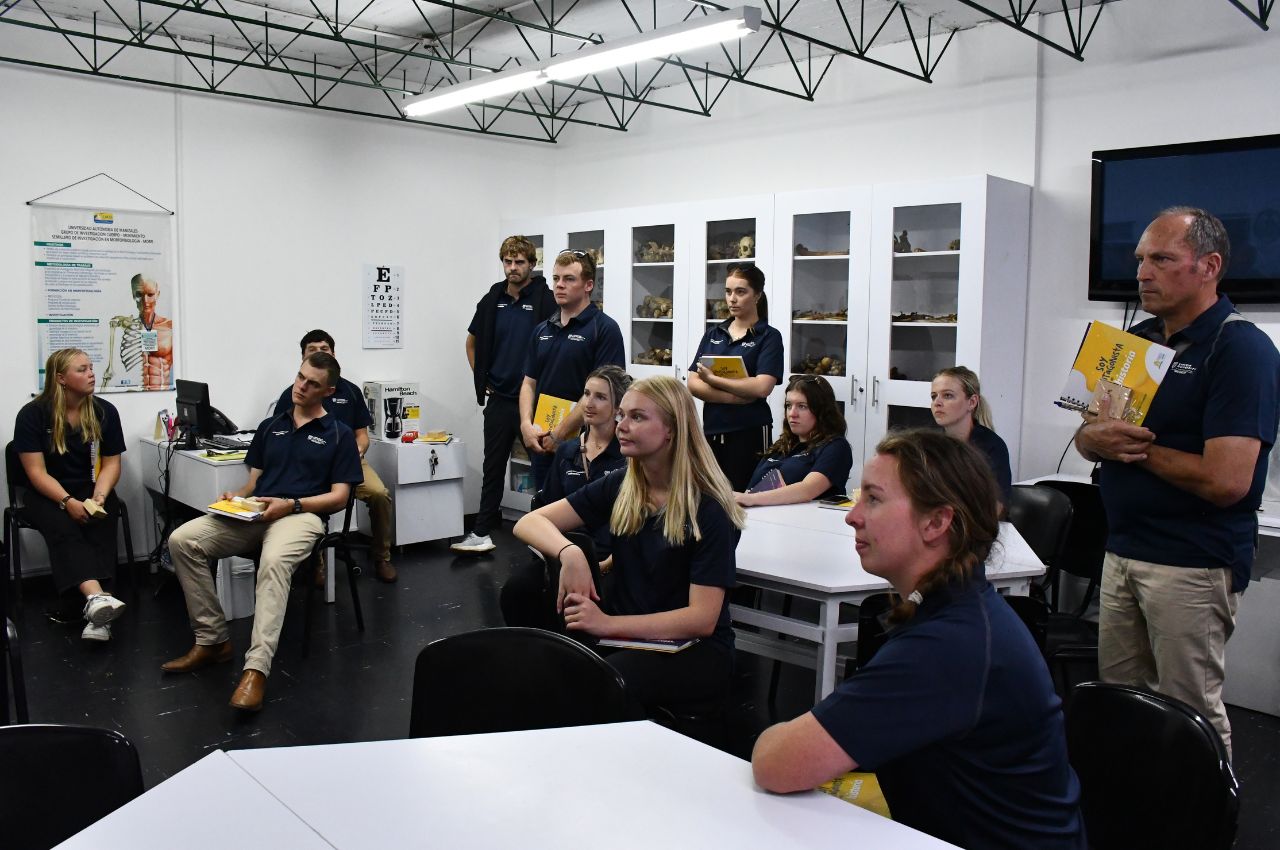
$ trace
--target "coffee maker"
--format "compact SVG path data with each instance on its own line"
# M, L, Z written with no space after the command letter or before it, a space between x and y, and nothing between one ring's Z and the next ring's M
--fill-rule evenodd
M391 397L383 399L385 419L385 437L389 439L395 439L399 437L402 431L402 405L403 399L399 397Z

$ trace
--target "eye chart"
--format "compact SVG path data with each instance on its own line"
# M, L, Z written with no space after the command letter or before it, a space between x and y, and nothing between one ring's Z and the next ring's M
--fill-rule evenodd
M404 284L404 268L400 266L365 264L363 268L362 297L364 303L363 316L363 349L403 348L402 324Z

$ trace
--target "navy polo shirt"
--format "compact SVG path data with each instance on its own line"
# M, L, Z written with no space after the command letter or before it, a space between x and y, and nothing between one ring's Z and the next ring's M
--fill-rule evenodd
M559 311L537 326L531 339L524 368L524 375L537 381L537 392L575 402L582 394L587 375L596 368L610 364L625 368L625 357L622 336L618 324L590 302L583 311L562 326Z
M253 494L289 499L320 495L330 492L334 483L347 483L355 487L363 481L361 462L352 431L335 416L326 415L310 421L301 428L295 429L291 407L265 420L258 427L245 458L246 466L262 470Z
M524 341L530 339L534 330L539 324L534 305L530 299L513 298L504 290L497 296L492 357L487 373L489 386L493 394L510 399L518 398L524 375L524 368L527 351ZM481 320L477 313L468 329L468 333L479 337ZM521 290L520 295L530 292L531 288L527 285Z
M1265 484L1269 450L1275 441L1280 400L1280 354L1267 335L1247 321L1222 322L1235 308L1224 295L1219 301L1165 343L1161 319L1149 319L1132 328L1132 332L1178 349L1184 342L1190 345L1176 355L1151 404L1143 425L1155 434L1155 444L1202 455L1206 439L1235 435L1260 439L1261 446L1248 495L1235 504L1222 509L1162 479L1137 464L1102 461L1100 483L1110 530L1107 548L1116 555L1173 566L1232 569L1234 591L1246 589L1252 568L1257 520L1256 514Z
M1062 710L1044 661L1027 628L982 575L981 570L967 584L944 587L927 595L912 619L892 631L874 658L813 709L817 721L862 770L875 772L895 821L961 847L1074 850L1085 849L1078 780L1068 762Z
M708 328L699 344L689 370L694 373L702 356L742 356L748 376L771 375L780 383L783 379L783 342L780 332L762 320L754 326L741 338L733 339L729 332L732 318ZM760 398L743 405L708 402L704 404L703 419L704 433L709 436L734 431L772 425L772 414L766 399Z
M842 435L831 439L814 448L810 448L807 443L801 442L786 455L776 454L763 458L754 471L747 489L755 487L771 469L778 469L786 485L799 483L811 472L818 472L827 477L831 486L817 497L822 498L844 494L853 462L851 446Z
M616 436L600 454L588 464L584 464L581 440L569 440L558 446L553 459L552 466L540 495L540 504L550 504L576 492L584 486L612 472L625 469L626 459L621 454ZM607 522L584 529L593 537L598 557L602 560L611 554L612 542Z
M324 409L353 431L370 428L373 421L361 388L345 378L340 377L334 393L322 401ZM288 387L281 393L274 410L275 414L293 409L292 387Z
M1011 472L1008 448L1003 439L993 431L974 421L968 443L983 455L991 469L999 490L1001 502L1006 507L1011 504Z
M43 453L46 472L69 491L94 481L94 460L91 443L84 443L79 428L64 429L65 455L55 452L52 445L52 411L36 399L25 404L17 414L14 430L14 446L18 453ZM93 403L98 416L101 432L99 454L103 457L118 456L126 450L119 415L115 407L105 400L94 398Z
M690 527L684 544L674 546L666 540L663 530L664 514L660 513L647 519L638 534L627 537L612 535L613 569L614 581L609 598L605 600L607 613L617 615L644 615L688 607L690 584L725 588L726 593L714 634L706 640L731 652L734 639L730 623L728 590L736 584L735 550L740 534L717 501L703 497L696 513L702 539L695 541ZM606 475L569 495L569 503L587 527L608 526L614 502L626 476L616 473Z

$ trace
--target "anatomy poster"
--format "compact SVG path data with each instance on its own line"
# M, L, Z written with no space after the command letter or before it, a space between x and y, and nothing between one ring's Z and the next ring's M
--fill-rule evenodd
M167 390L173 387L174 318L177 292L173 272L171 215L157 213L32 204L32 278L37 327L38 365L37 387L43 387L45 362L51 352L71 346L86 351L94 364L98 392Z
M363 349L403 348L402 325L402 316L404 285L404 266L364 264L361 289L364 302L363 317Z

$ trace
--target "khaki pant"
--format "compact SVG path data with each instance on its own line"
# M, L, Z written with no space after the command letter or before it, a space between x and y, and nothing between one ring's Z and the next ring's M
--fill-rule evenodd
M186 523L170 535L169 547L176 574L182 586L196 643L208 646L222 643L230 638L224 612L217 598L210 560L260 551L256 585L255 611L250 647L245 657L245 667L269 675L284 618L292 573L311 551L315 543L324 533L324 524L316 514L305 513L286 516L272 522L251 522L216 516L204 516Z
M371 518L371 557L375 564L389 559L391 540L391 497L388 489L366 459L362 459L363 482L356 488L355 497L366 503Z
M1234 629L1239 594L1231 592L1232 571L1222 568L1191 568L1157 564L1121 557L1109 552L1105 556L1100 595L1099 642L1099 671L1103 681L1141 686L1187 703L1211 721L1231 754L1230 726L1222 699L1225 670L1225 646Z

